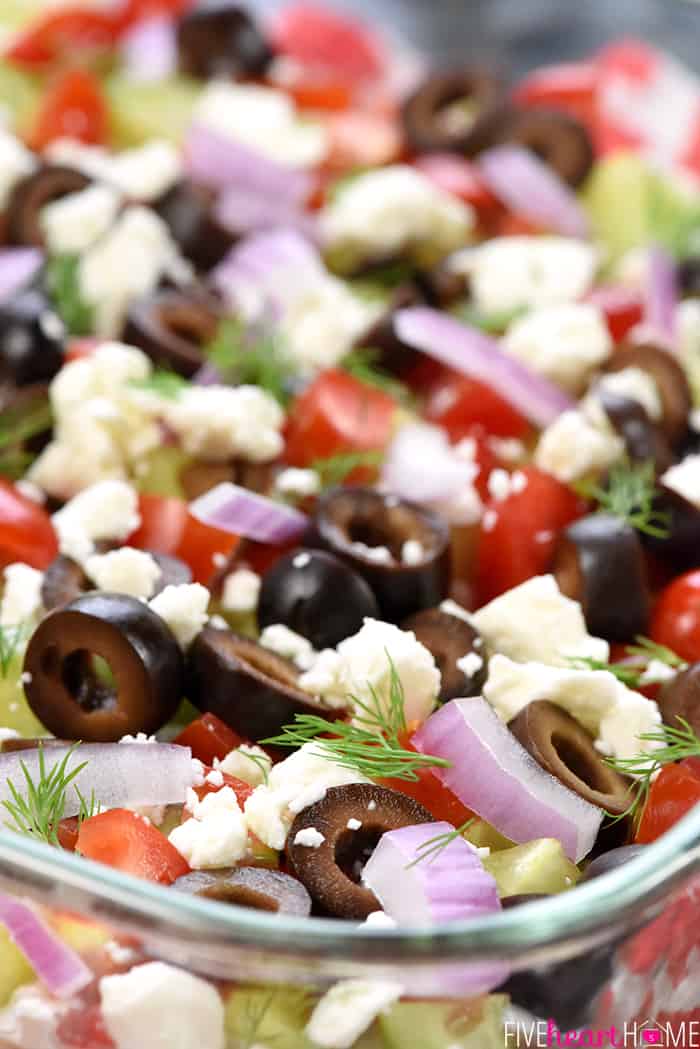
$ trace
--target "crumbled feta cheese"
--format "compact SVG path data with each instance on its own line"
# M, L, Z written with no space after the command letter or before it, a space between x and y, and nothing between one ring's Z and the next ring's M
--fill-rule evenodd
M116 218L120 204L119 195L109 186L97 184L67 195L49 203L40 212L39 221L49 250L55 254L68 253L80 253L86 250L109 230Z
M534 461L538 467L548 472L564 483L570 483L587 475L604 471L623 456L625 448L623 440L609 427L602 429L591 421L588 415L578 410L570 410L563 413L542 432L535 451Z
M580 392L593 371L609 357L613 344L601 311L593 305L584 303L568 303L539 308L514 321L509 327L502 344L505 351L539 374L572 393Z
M351 350L358 339L366 333L380 314L382 307L378 304L363 300L338 278L326 275L300 289L295 289L296 294L288 297L280 325L280 335L289 356L302 375L322 369L334 367Z
M425 550L422 543L418 540L410 539L403 542L401 553L401 559L404 564L411 565L416 565L421 563L425 558Z
M196 787L203 786L205 781L204 776L204 765L198 758L191 758L192 780L192 787Z
M275 488L282 495L300 498L305 498L317 495L320 490L320 479L316 470L287 467L278 474L275 479Z
M306 1033L312 1042L324 1049L350 1049L369 1028L378 1016L389 1009L404 993L403 986L397 983L353 979L340 982L330 989L317 1004L306 1028Z
M359 556L374 563L381 564L389 564L393 563L393 556L391 552L387 547L382 545L376 546L370 546L360 541L356 541L352 543L353 551Z
M535 576L501 595L471 615L471 622L493 653L500 653L520 662L535 661L553 665L566 665L572 657L588 657L606 661L609 654L608 642L588 635L581 605L561 593L553 575Z
M220 769L213 769L205 776L205 782L210 785L218 788L224 786L224 778Z
M345 702L352 697L369 706L377 699L382 708L388 708L391 696L392 666L403 688L405 721L423 722L433 710L440 688L441 676L431 653L417 639L413 632L401 630L396 625L365 617L363 626L358 633L342 641L337 648L335 660L328 659L324 664L320 656L309 672L300 677L299 685L306 690ZM366 713L357 705L356 716L366 718ZM330 687L318 687L325 684L324 674L331 678Z
M218 769L222 772L244 781L255 787L265 782L268 778L273 762L263 749L255 745L242 744L237 748L231 751L218 764Z
M261 585L261 577L250 569L240 568L227 575L223 583L221 600L222 606L226 611L245 613L253 612L257 609Z
M481 670L483 666L484 660L478 653L471 651L461 658L457 659L456 663L457 667L461 670L468 679L474 678Z
M354 831L359 830L362 826L362 821L355 818L349 818L346 825L347 829Z
M240 457L256 462L270 461L279 454L283 446L281 431L284 420L284 413L279 404L269 393L255 386L245 385L237 387L213 385L209 386L191 386L184 389L178 398L167 403L163 415L166 423L179 438L184 450L192 455L212 461L226 461L231 458Z
M3 571L4 588L0 605L0 626L15 625L31 621L39 614L43 607L41 593L43 581L43 573L22 562L15 562L6 566Z
M523 442L517 439L511 438L502 438L493 436L488 438L488 444L490 449L498 459L507 462L517 462L525 458L526 452L526 448Z
M156 961L137 966L125 973L101 977L99 984L101 1009L107 1031L118 1049L143 1049L146 1032L150 1049L220 1049L225 1049L224 1007L221 997L213 985L181 969Z
M20 733L16 730L12 728L4 727L0 727L0 743L10 740L20 738Z
M191 818L178 826L170 833L168 840L187 861L192 869L206 869L232 866L246 854L248 835L246 821L235 794L231 787L225 786L215 792L207 794L194 808Z
M662 484L678 494L692 504L700 508L700 454L689 454L678 463L667 469L660 479Z
M362 924L363 926L378 928L397 928L399 924L382 910L378 910L370 913Z
M279 851L284 848L287 835L296 814L323 798L330 787L369 781L356 771L342 767L329 758L324 757L318 742L307 743L283 761L273 766L269 774L267 783L257 787L245 803L244 812L250 830L266 845Z
M127 734L120 738L119 743L125 743L123 744L132 743L141 744L143 745L152 743L156 741L155 735L149 735L143 732L139 732L134 735L132 734Z
M488 478L487 485L490 497L497 501L505 501L511 494L510 476L509 472L503 469L497 468L491 471Z
M452 599L446 599L441 602L439 607L442 612L460 619L468 623L471 623L471 618L469 612Z
M59 1042L57 1036L57 1027L66 1010L67 1004L48 998L37 983L17 988L8 1005L0 1011L0 1044L10 1047L31 1047L31 1049L57 1049Z
M152 140L141 146L115 153L110 152L98 146L91 146L69 138L61 138L48 145L46 155L52 162L66 165L85 174L92 179L109 184L129 199L148 203L164 195L180 178L182 171L182 162L179 151L170 143L164 140Z
M394 165L369 171L354 178L326 207L321 216L321 226L327 248L352 268L361 261L390 257L408 251L418 260L437 260L466 243L473 225L473 213L471 208L437 186L414 168L404 165Z
M123 540L139 527L138 494L130 484L116 480L106 480L95 484L76 495L52 517L61 552L81 563L94 552L94 543L99 540Z
M498 313L527 307L532 308L574 302L582 297L592 285L597 265L597 253L591 245L582 241L553 236L516 236L495 238L477 247L454 255L449 262L450 270L470 276L472 295L477 308L487 313Z
M316 653L309 641L283 624L271 624L264 628L258 641L262 646L291 661L300 669L307 670L311 668L316 658Z
M6 207L11 193L15 186L20 180L33 173L37 165L36 156L22 144L20 140L10 133L0 129L0 212Z
M298 831L294 838L293 844L313 848L318 848L325 840L325 836L319 832L316 828L310 827Z
M207 608L209 601L209 591L199 583L168 585L149 602L149 607L165 621L181 646L186 649L207 622Z
M596 390L602 389L609 392L635 401L641 404L652 421L659 421L662 417L663 411L661 399L657 383L648 372L636 367L628 367L619 371L607 373L601 376L596 383Z
M299 120L292 101L286 93L269 88L250 84L236 84L216 79L208 85L201 95L194 112L194 120L223 136L233 140L278 163L292 167L312 167L323 161L328 149L327 133L321 124L307 119Z
M311 562L311 555L305 551L295 556L292 563L294 568L302 569L308 566Z
M490 660L488 678L483 691L484 696L492 705L503 721L508 722L530 703L539 700L547 700L566 710L589 732L595 737L602 752L618 758L629 758L642 751L653 750L655 744L639 740L640 734L656 731L661 723L661 715L655 702L629 689L608 671L570 669L548 666L538 662L517 663L502 655L496 655Z
M89 578L102 590L125 594L138 598L147 599L152 596L162 575L161 568L149 553L128 546L102 554L91 555L85 563L84 569Z

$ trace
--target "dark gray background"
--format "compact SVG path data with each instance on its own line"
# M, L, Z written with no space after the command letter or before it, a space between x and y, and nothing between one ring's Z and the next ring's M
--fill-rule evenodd
M517 73L547 61L581 57L607 41L625 34L641 36L672 51L695 68L700 70L700 4L682 0L484 0L478 3L471 0L332 0L333 4L400 30L405 37L444 62L480 59ZM253 6L266 11L280 5L278 0L251 0Z

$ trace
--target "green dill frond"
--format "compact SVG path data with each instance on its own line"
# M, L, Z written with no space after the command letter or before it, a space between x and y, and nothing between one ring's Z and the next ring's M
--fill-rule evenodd
M416 851L416 857L406 867L407 870L426 860L433 862L436 858L451 842L464 835L469 828L475 821L477 817L472 817L458 828L446 833L435 836L423 842Z
M364 384L379 390L394 398L398 402L408 407L412 406L415 400L411 392L406 385L386 371L380 364L381 351L370 348L354 349L341 360L340 368Z
M134 388L152 392L166 399L177 399L183 391L190 385L183 377L170 370L156 367L148 378L131 380L129 385Z
M352 452L342 452L326 458L314 460L311 465L311 469L317 473L322 489L338 486L344 482L349 475L359 468L366 468L373 469L379 466L383 459L384 453L378 449Z
M256 333L233 317L222 322L215 338L204 351L206 359L218 369L227 381L234 380L239 383L255 385L265 390L284 405L289 401L291 385L297 370L293 361L285 350L278 335L269 333Z
M31 634L31 625L25 621L16 624L0 625L0 678L6 679L14 661L22 646Z
M608 513L625 521L632 527L646 535L657 538L667 538L669 534L669 516L667 512L656 509L654 503L659 493L655 481L655 467L653 462L633 463L627 458L611 468L605 488L596 482L582 481L574 486L577 492L585 498L598 503L599 511Z
M48 260L46 270L47 287L55 310L63 322L69 334L76 336L90 334L94 329L94 309L83 299L80 287L80 256L72 254L60 254L52 257Z
M83 762L68 772L68 763L80 744L76 742L66 753L63 758L49 769L47 767L44 746L38 745L39 774L36 783L32 778L25 762L21 760L20 765L25 780L20 789L8 778L7 783L12 799L3 801L3 805L11 817L12 822L6 822L6 827L54 845L58 844L58 827L65 814L68 787L89 763ZM93 793L88 803L78 791L80 806L78 819L82 821L99 810Z

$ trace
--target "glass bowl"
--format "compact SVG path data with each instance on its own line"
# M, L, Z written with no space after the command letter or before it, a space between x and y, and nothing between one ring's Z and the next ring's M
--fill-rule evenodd
M115 936L139 943L145 953L216 981L241 986L303 985L320 992L336 981L350 978L398 980L409 999L449 1000L444 1023L399 1036L389 1022L376 1024L357 1045L363 1049L452 1049L512 1045L700 1045L700 806L660 841L624 867L558 897L521 906L498 915L440 929L378 929L323 919L293 919L178 894L0 830L0 889L35 900L56 917L67 913L107 926ZM482 3L448 0L428 5L424 0L348 0L345 6L374 18L441 62L478 59L518 73L542 62L576 58L624 32L646 37L696 66L700 10L691 4L624 0L592 0L576 5L558 0L486 0ZM500 1008L510 995L503 1026L481 1024L486 1013L481 991L484 969L502 965L505 982L493 1001ZM577 1030L580 1041L564 1042L557 1030ZM230 1032L229 1049L249 1049L241 1038ZM82 1043L84 1049L102 1049L103 1044ZM256 6L265 11L275 4L263 1ZM310 1044L299 1034L299 1049Z

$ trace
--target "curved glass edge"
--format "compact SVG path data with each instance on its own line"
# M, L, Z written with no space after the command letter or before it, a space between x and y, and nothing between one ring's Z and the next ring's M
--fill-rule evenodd
M122 918L152 928L167 928L209 942L313 956L338 954L355 959L420 960L439 955L441 960L518 956L566 941L586 938L609 939L616 929L642 917L663 902L676 885L700 870L700 807L629 864L578 887L575 891L494 915L457 923L440 930L415 927L385 930L329 919L283 917L180 894L7 831L0 833L0 883L12 882L11 891L21 890L50 905L79 910L90 897L92 914L102 913L106 920Z

